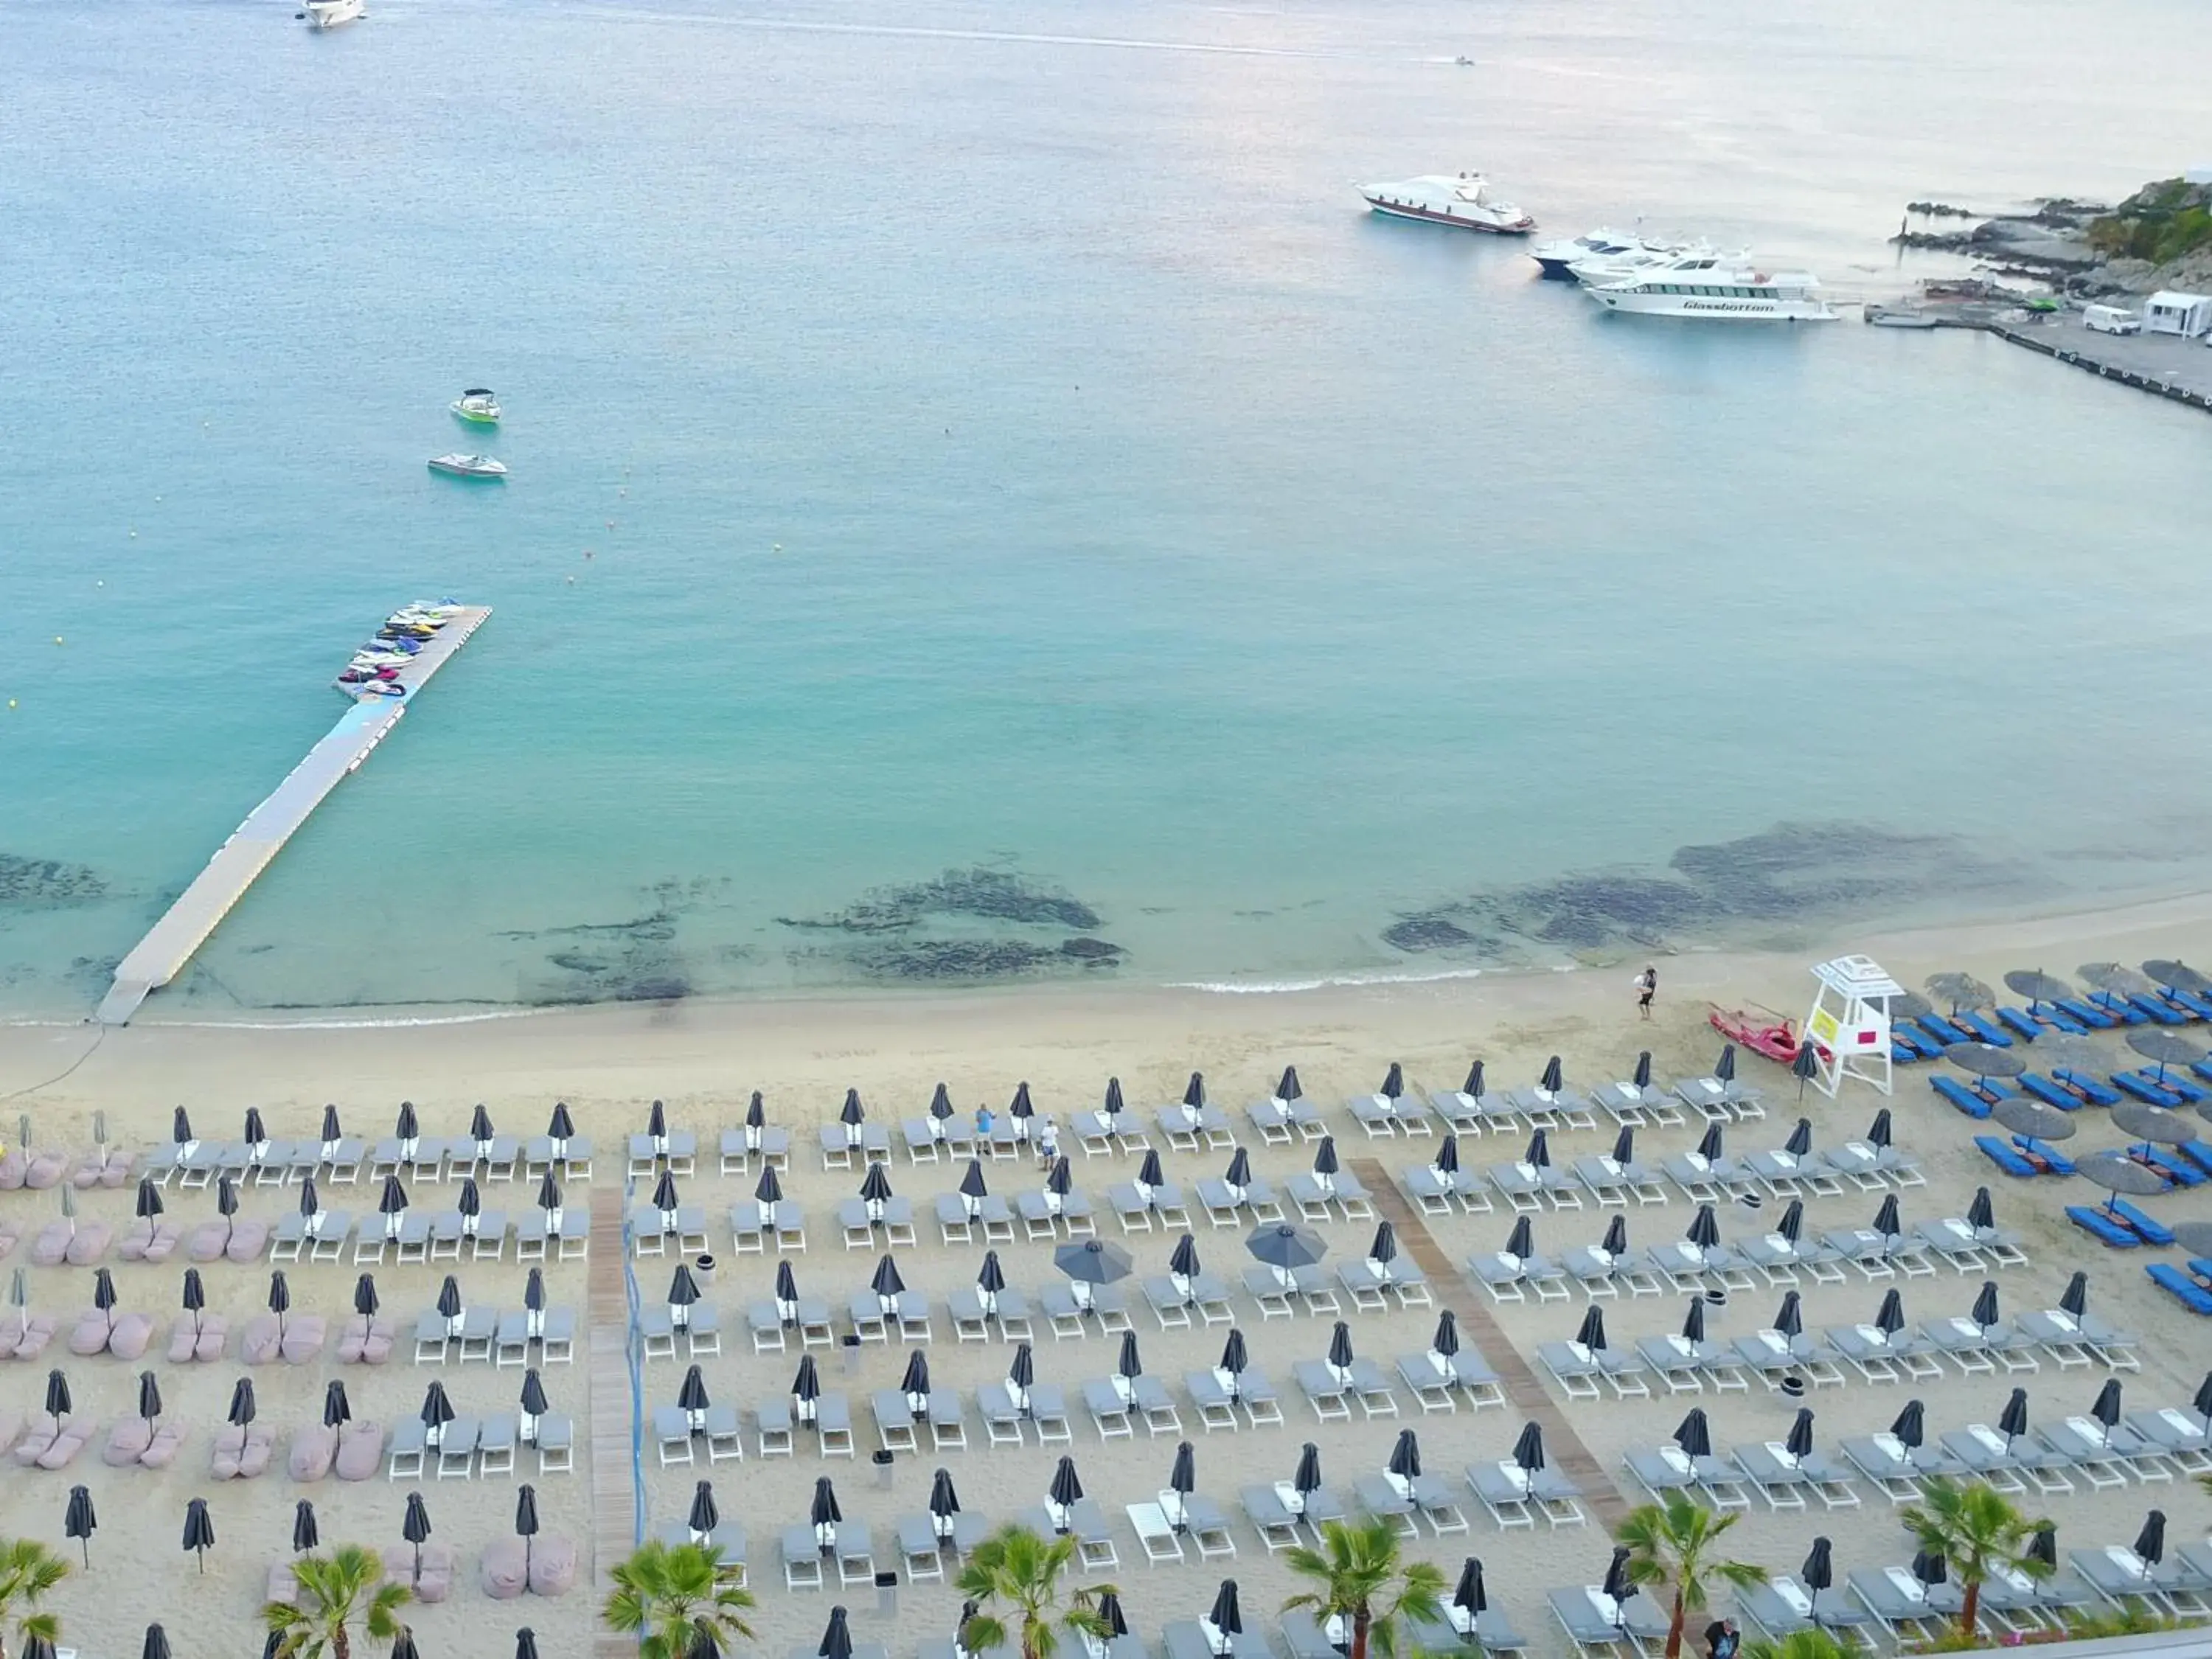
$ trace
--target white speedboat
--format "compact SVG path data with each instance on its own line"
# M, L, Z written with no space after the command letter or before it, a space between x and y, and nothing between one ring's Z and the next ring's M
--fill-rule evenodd
M311 27L319 29L329 29L359 20L365 15L364 0L304 0L304 9L301 15Z
M1638 234L1602 228L1574 239L1555 239L1535 244L1529 251L1547 279L1575 280L1575 265L1613 260L1633 255L1671 256L1682 251L1684 244L1650 241Z
M489 388L476 387L465 389L463 394L448 406L458 418L473 424L492 425L499 422L502 411L492 391Z
M495 459L482 455L453 453L434 458L427 463L431 470L447 475L475 479L504 479L509 469Z
M1638 313L1717 320L1832 320L1838 313L1820 297L1819 280L1808 271L1764 270L1735 256L1698 252L1653 265L1619 281L1589 285L1583 291L1608 309Z
M1535 221L1516 205L1492 198L1486 181L1480 173L1464 172L1455 176L1427 175L1401 181L1358 186L1363 198L1373 210L1383 215L1498 234L1525 235L1535 229Z

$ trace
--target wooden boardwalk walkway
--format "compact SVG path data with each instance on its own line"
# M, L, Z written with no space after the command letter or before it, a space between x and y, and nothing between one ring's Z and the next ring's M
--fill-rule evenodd
M1612 1534L1632 1508L1613 1480L1576 1433L1565 1413L1506 1334L1461 1267L1445 1254L1383 1166L1373 1158L1346 1158L1344 1164L1368 1189L1380 1215L1392 1224L1400 1243L1427 1275L1442 1306L1451 1308L1465 1336L1473 1342L1499 1377L1510 1407L1524 1419L1540 1423L1549 1460L1577 1483L1595 1521Z
M634 1478L634 1412L629 1355L630 1321L626 1289L623 1235L624 1193L621 1185L602 1184L591 1190L591 1220L586 1310L592 1509L592 1583L602 1596L609 1588L611 1567L628 1557L635 1547L636 1522ZM635 1643L606 1632L594 1640L597 1659L635 1659Z

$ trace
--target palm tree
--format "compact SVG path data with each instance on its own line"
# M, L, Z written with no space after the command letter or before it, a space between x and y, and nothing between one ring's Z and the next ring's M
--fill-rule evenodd
M27 1642L34 1637L52 1644L59 1640L59 1621L57 1613L36 1611L44 1596L70 1574L70 1564L34 1540L0 1540L0 1659L4 1659L11 1620L16 1631Z
M961 1646L974 1654L1017 1642L1023 1659L1050 1659L1059 1648L1060 1632L1104 1640L1110 1632L1095 1608L1096 1597L1115 1590L1109 1583L1075 1588L1064 1611L1060 1605L1060 1581L1077 1554L1074 1537L1060 1534L1048 1539L1029 1528L1010 1523L970 1551L957 1580L957 1588L979 1608L961 1628Z
M2030 1551L2031 1541L2045 1522L2027 1516L1984 1482L1962 1484L1938 1477L1926 1482L1923 1503L1905 1508L1899 1518L1920 1550L1942 1557L1961 1589L1960 1629L1969 1638L1978 1632L1981 1584L1999 1568L2036 1579L2047 1576L2051 1566Z
M1285 1553L1289 1567L1316 1587L1286 1600L1283 1608L1310 1608L1321 1621L1341 1618L1350 1626L1349 1659L1367 1659L1370 1643L1384 1659L1394 1659L1403 1644L1410 1651L1407 1621L1440 1622L1446 1582L1441 1569L1433 1561L1401 1559L1400 1534L1388 1518L1371 1516L1357 1523L1332 1520L1322 1524L1320 1550L1297 1545Z
M1640 1587L1673 1581L1674 1589L1665 1659L1679 1659L1687 1616L1707 1607L1710 1580L1717 1579L1741 1590L1767 1581L1766 1572L1744 1562L1715 1559L1722 1538L1739 1517L1707 1510L1679 1492L1672 1492L1661 1504L1645 1504L1629 1513L1617 1531L1617 1542L1632 1552L1626 1565L1630 1583Z
M1798 1631L1781 1639L1751 1643L1742 1650L1746 1659L1848 1659L1847 1651L1837 1638L1824 1628Z
M617 1587L603 1609L603 1620L611 1630L639 1637L641 1659L690 1659L696 1653L717 1654L734 1640L749 1638L754 1634L742 1615L757 1606L753 1595L738 1583L739 1568L724 1561L718 1548L689 1542L672 1546L653 1540L641 1546L611 1573Z
M385 1582L384 1565L376 1554L359 1545L344 1545L325 1555L307 1554L290 1564L298 1592L294 1603L270 1601L262 1610L266 1627L277 1636L276 1659L350 1659L353 1620L359 1615L368 1637L380 1642L395 1639L402 1628L395 1614L413 1595L408 1584Z

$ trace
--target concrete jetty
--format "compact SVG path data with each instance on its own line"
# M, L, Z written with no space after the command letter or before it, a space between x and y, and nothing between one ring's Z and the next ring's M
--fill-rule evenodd
M352 701L350 708L274 791L252 811L142 940L123 958L94 1018L101 1024L125 1024L151 993L173 981L301 825L343 778L357 768L398 723L417 692L491 615L489 607L465 607L428 641L397 676L401 695L364 696L342 683L337 687Z

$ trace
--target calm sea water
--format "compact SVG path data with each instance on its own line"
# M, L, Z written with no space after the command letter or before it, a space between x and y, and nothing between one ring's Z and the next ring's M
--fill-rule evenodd
M1906 198L2114 193L2212 155L2212 15L2190 0L1963 1L1795 11L1683 0L1360 0L1311 7L832 0L781 9L378 0L362 26L313 37L283 3L15 0L0 31L0 856L59 864L0 878L0 1010L66 1014L338 711L328 678L392 604L450 592L498 615L244 902L161 1009L524 1000L1060 971L1178 981L1449 970L1484 953L1395 950L1383 933L1409 914L1490 937L1469 896L1593 870L1662 871L1677 848L1835 822L1952 840L1931 848L1773 839L1738 851L1799 885L1735 908L1712 868L1667 936L1786 923L1793 898L1869 912L2195 885L2212 874L2202 484L2212 422L1987 340L1860 328L1729 331L1606 318L1516 248L1366 218L1348 182L1479 164L1555 231L1634 219L1803 259L1847 293L1903 280L1884 241ZM500 390L505 488L455 486L422 463L467 441L444 404L468 383ZM1074 936L1121 947L1115 968L1053 953ZM1632 889L1613 920L1634 932L1668 896ZM1511 911L1585 916L1584 889Z

